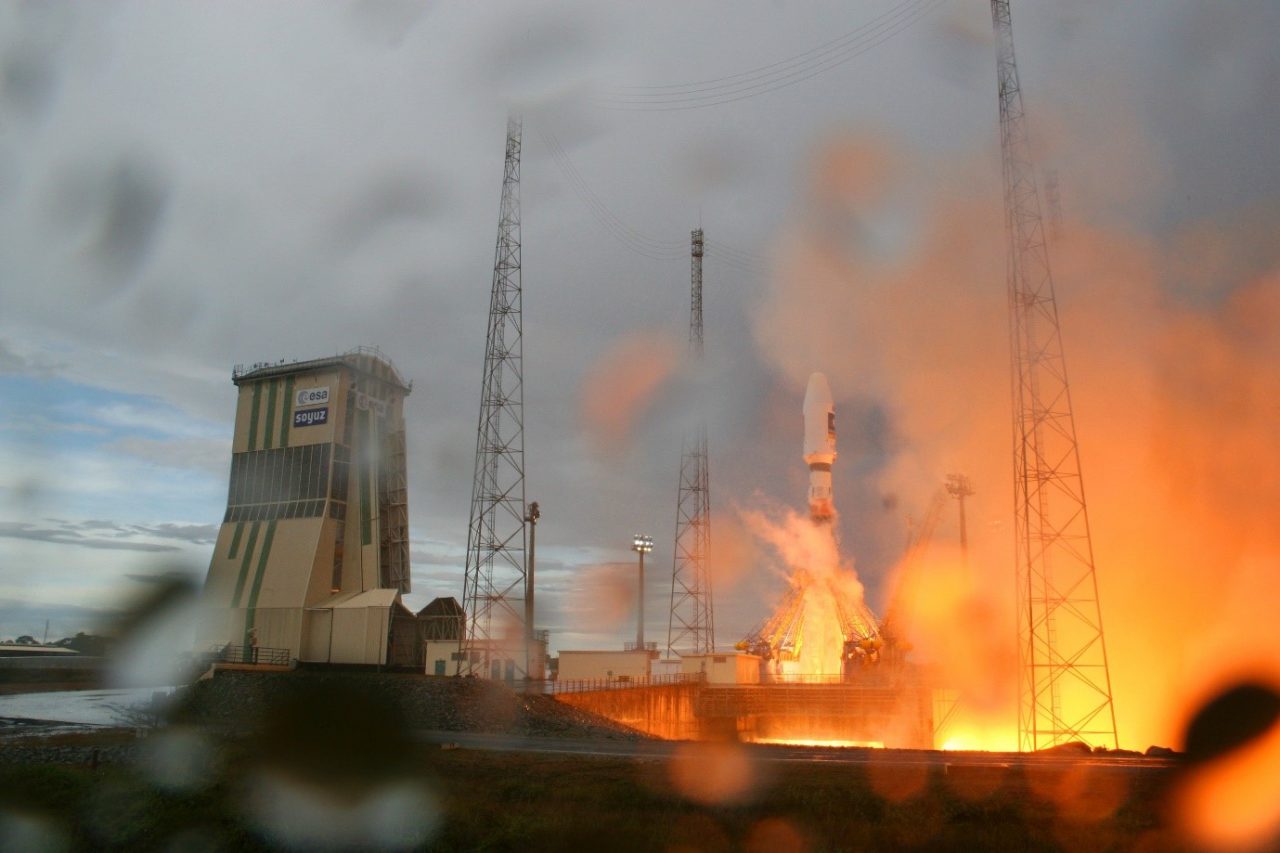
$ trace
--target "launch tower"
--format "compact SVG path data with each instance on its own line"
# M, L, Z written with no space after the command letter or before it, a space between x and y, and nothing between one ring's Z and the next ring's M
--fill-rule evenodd
M1054 289L1015 60L1009 0L991 0L996 40L1012 359L1016 563L1020 671L1019 748L1032 751L1075 740L1115 748L1117 740L1104 637L1081 468Z
M524 600L526 593L526 522L523 421L522 302L519 186L522 126L519 116L508 119L504 172L494 264L474 470L463 597L465 624L459 644L456 673L510 679L527 676L529 632L525 623Z
M669 659L679 653L711 654L715 649L712 587L707 564L710 538L709 483L706 422L699 418L692 434L685 438L681 456L667 652ZM702 261L704 250L703 230L691 231L691 303L689 342L689 358L700 365L703 356Z

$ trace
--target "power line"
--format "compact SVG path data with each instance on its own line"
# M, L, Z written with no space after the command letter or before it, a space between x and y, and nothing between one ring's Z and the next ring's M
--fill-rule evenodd
M745 71L719 77L685 83L633 86L621 87L620 92L631 93L654 92L666 92L677 94L718 89L739 82L776 74L779 70L785 71L811 57L820 58L847 45L850 40L877 24L901 11L903 7L911 6L924 0L903 0L894 9L875 17L852 31L809 50L791 57Z
M652 237L626 224L596 195L575 167L554 135L540 131L539 136L552 155L554 161L576 195L581 199L598 223L616 239L634 253L656 260L669 260L682 259L685 251L683 241L678 244Z
M730 256L717 251L712 251L709 246L707 250L709 256L713 257L718 263L730 267L738 271L753 275L764 276L767 272L767 267L762 264L757 264L738 260Z
M733 260L748 266L768 267L768 258L764 255L730 246L722 241L715 241L707 241L708 251L713 254L728 260Z
M904 0L892 9L839 38L792 57L740 73L693 83L624 88L608 93L594 102L599 106L608 109L628 111L676 111L716 106L761 95L800 83L846 63L901 33L934 10L947 0Z
M591 187L576 167L554 134L539 131L539 136L551 154L554 161L574 192L583 202L600 226L624 246L636 254L656 260L672 260L685 257L685 243L665 240L652 236L629 225L616 215ZM763 256L727 245L721 241L707 243L707 250L723 263L744 272L763 275L768 265Z

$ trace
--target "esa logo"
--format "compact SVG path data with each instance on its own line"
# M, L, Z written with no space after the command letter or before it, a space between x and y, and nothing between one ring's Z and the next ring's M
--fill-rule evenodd
M294 413L294 427L302 427L314 425L321 425L327 422L328 407L299 410Z
M329 402L329 386L311 388L298 390L295 396L295 406L305 406L321 404L325 404Z

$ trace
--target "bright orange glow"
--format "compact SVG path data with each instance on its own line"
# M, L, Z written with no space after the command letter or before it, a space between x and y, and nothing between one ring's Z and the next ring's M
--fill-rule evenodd
M1277 224L1275 207L1258 205L1183 224L1181 231L1151 241L1091 215L1063 222L1052 259L1085 482L1118 733L1122 747L1178 746L1192 694L1249 653L1280 657L1273 605L1280 592L1280 524L1280 442L1276 442L1275 407L1280 391L1280 270L1273 247ZM858 395L883 405L896 445L860 486L886 497L888 525L910 513L918 520L947 472L967 473L976 489L967 506L972 595L923 587L924 596L943 611L937 624L975 625L978 633L936 631L949 642L979 650L1004 636L1000 656L956 654L941 669L962 675L966 714L991 722L1016 719L1009 373L1006 292L973 283L1005 280L1002 200L989 189L1000 182L985 151L958 152L933 174L908 248L894 256L873 239L831 232L832 212L854 211L868 222L920 189L901 140L844 135L816 147L796 216L778 236L775 269L753 311L753 332L763 359L793 387L802 387L812 369L824 370L840 403ZM1126 167L1094 161L1087 183L1076 187L1097 205L1124 205L1150 191L1149 182L1134 185ZM959 541L955 512L950 506L934 537L934 547ZM1134 152L1163 146L1117 116ZM852 170L836 151L879 152L860 156L878 169ZM990 743L944 733L942 742L991 749ZM843 463L857 453L856 436L844 433Z
M755 743L784 745L837 748L883 748L884 744L879 741L868 741L833 739L778 738L758 738L751 741Z
M1214 848L1247 849L1268 849L1280 839L1280 725L1274 725L1266 734L1193 772L1178 792L1174 811L1185 829L1200 844Z
M988 729L966 726L962 727L949 727L949 733L944 734L944 739L940 749L947 751L970 751L1011 752L1017 750L1017 732L1012 726Z

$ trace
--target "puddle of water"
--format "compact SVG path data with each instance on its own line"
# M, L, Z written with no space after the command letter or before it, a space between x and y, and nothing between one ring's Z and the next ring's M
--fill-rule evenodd
M136 721L130 713L131 709L149 706L155 693L170 696L173 688L148 688L102 689L16 694L0 696L0 718L15 718L99 726L133 725Z

